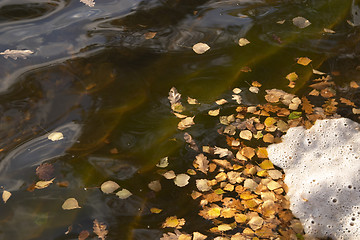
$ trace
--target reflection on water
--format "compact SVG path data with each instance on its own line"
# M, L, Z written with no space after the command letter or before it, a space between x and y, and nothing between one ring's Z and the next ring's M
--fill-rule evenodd
M27 58L15 60L0 58L0 185L14 194L6 204L0 203L0 239L76 239L80 231L92 229L92 220L97 219L109 227L109 239L158 239L162 234L161 224L167 216L185 217L188 222L185 227L188 232L205 230L208 223L196 215L197 203L190 198L191 186L176 189L171 181L162 181L163 191L154 194L147 186L149 182L160 178L155 165L163 156L169 156L171 169L180 174L190 167L196 153L185 146L182 133L176 129L178 121L170 112L167 93L172 86L176 86L184 96L196 97L203 105L188 110L196 113L195 124L189 131L199 145L220 145L225 142L216 132L216 119L207 117L206 112L213 107L213 100L223 97L231 97L231 90L234 86L245 88L254 80L261 82L265 88L282 88L288 84L284 77L294 69L293 60L301 55L313 58L313 67L326 71L340 71L338 83L352 80L345 66L351 66L351 72L359 65L358 54L352 50L358 41L358 30L345 22L350 19L357 26L358 3L340 0L300 1L261 0L253 1L207 1L203 0L167 1L105 0L96 2L95 7L90 8L75 0L30 1L20 0L5 0L0 2L0 52L10 49L29 49L35 53ZM45 160L55 166L56 182L68 181L69 185L66 189L53 184L47 188L30 192L26 189L37 180L35 168ZM102 194L98 187L102 182L112 179L134 194L129 199L121 200L115 196ZM76 197L82 209L63 211L60 206L68 197ZM307 17L312 23L308 28L301 30L292 25L291 19L297 16ZM204 55L196 55L191 48L196 42L206 42L212 48ZM65 136L64 140L52 142L47 139L48 133L60 130ZM252 95L243 95L245 104L256 104L259 100ZM239 37L246 37L252 43L242 49L237 43ZM300 91L311 76L305 74L294 91ZM159 215L149 213L152 206L163 209ZM335 29L335 34L324 33L323 28ZM144 36L147 32L157 33L150 40ZM240 70L245 66L253 70L246 73ZM69 225L73 229L66 235ZM275 23L286 19L284 24Z

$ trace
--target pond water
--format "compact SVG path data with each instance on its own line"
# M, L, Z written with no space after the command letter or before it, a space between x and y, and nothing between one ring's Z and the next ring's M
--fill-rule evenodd
M171 87L175 86L184 97L196 98L202 105L196 108L196 124L188 131L199 145L224 146L225 142L217 133L217 119L206 116L209 109L213 108L215 99L230 98L234 87L247 88L252 81L260 81L264 89L277 88L300 94L314 76L296 65L296 58L304 56L311 58L313 68L333 75L338 85L360 80L359 67L359 18L357 1L329 0L229 0L225 1L185 0L142 1L138 0L95 0L95 7L89 7L77 0L1 0L0 5L0 52L10 49L28 49L34 52L25 59L0 58L0 186L13 193L7 204L0 203L0 239L75 239L83 229L91 231L94 219L106 224L109 231L107 239L159 239L163 232L161 225L166 217L176 215L187 219L186 230L190 232L207 230L207 222L197 215L198 203L190 198L194 183L180 189L169 181L162 181L162 191L155 193L148 188L148 183L160 178L156 165L161 158L169 156L170 168L178 173L185 172L192 164L196 153L186 146L182 131L177 130L178 119L172 114L167 96ZM39 180L34 170L44 161L54 165L56 182L68 182L69 186L63 187L53 184L46 188L29 191L29 186ZM102 193L98 187L106 180L111 180L134 193L130 198L122 200L115 196ZM294 89L287 88L288 81L284 76L295 70L302 75ZM61 208L64 201L71 197L76 198L82 208L66 211ZM306 17L312 24L302 30L292 24L292 19L298 16ZM210 47L209 51L201 55L194 53L191 46L199 42L207 43ZM47 136L54 131L63 132L64 139L57 142L48 141ZM259 96L243 95L244 103L258 103ZM237 44L240 37L246 37L251 43L243 48ZM150 214L151 207L163 209L160 214ZM323 28L332 29L334 33L324 32ZM246 67L251 68L251 72L245 72ZM71 231L65 234L71 225ZM286 20L283 24L276 22Z

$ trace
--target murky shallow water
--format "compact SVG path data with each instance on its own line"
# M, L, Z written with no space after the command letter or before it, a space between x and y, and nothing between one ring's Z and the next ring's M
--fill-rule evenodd
M178 120L170 112L167 93L173 85L184 95L196 98L204 104L197 109L196 125L189 130L199 145L224 145L224 140L216 133L216 120L205 115L217 98L230 96L232 87L246 87L253 81L261 82L265 88L285 88L287 81L284 77L295 69L294 59L301 56L311 57L314 69L336 73L335 80L340 85L360 78L356 68L359 64L358 27L349 26L347 19L358 25L357 3L342 0L334 1L181 1L96 1L95 7L90 8L78 1L48 1L2 0L0 4L0 52L9 49L30 49L35 53L26 59L0 59L0 185L14 194L6 204L0 203L0 239L76 239L81 230L91 230L94 218L110 227L108 239L157 239L162 235L161 224L167 216L175 215L187 218L186 231L201 231L208 226L195 212L198 204L189 197L194 184L178 189L170 182L162 181L163 190L159 193L151 192L147 186L149 182L160 178L155 165L162 157L169 156L171 169L179 173L190 167L196 154L185 146L182 132L177 130ZM27 191L28 186L37 181L35 169L42 162L54 163L56 181L69 181L69 187L61 188L54 184L43 190ZM102 193L97 187L107 180L114 180L134 194L129 199L123 200ZM63 211L60 206L68 197L76 197L82 209ZM306 30L292 26L291 19L297 16L307 17L312 23ZM206 42L212 48L203 55L196 55L190 47L198 42ZM46 141L49 132L58 130L64 133L65 139L59 143ZM303 75L293 92L300 92L312 76L298 68L298 72ZM242 48L236 43L241 36L252 41L248 46ZM258 96L243 95L245 103L258 103ZM164 210L156 216L148 210L153 206ZM156 32L154 39L146 39L144 33ZM331 28L337 32L333 34L324 33L322 28ZM240 71L245 65L253 70L247 73ZM69 234L64 234L71 224L73 228ZM283 19L288 20L283 24L275 23ZM115 147L119 153L111 153Z

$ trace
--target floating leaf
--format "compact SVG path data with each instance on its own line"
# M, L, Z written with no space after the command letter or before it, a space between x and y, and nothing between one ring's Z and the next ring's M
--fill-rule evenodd
M2 198L4 202L5 204L11 196L12 195L11 192L7 191L8 190L3 190L2 197Z
M238 42L239 46L241 46L241 47L246 45L250 43L250 41L249 41L245 38L240 38Z
M221 208L218 205L214 204L209 207L204 208L204 209L199 212L199 215L206 219L214 219L220 216L221 212Z
M64 137L62 133L60 132L54 132L50 134L49 133L48 139L52 141L58 141L63 139Z
M152 190L156 192L159 192L161 189L161 185L159 180L155 180L151 182L148 184L148 187Z
M171 216L171 217L166 218L165 222L162 224L162 228L166 228L167 227L180 229L185 223L185 219L182 219L184 218L179 219L175 216Z
M53 177L54 172L54 168L52 164L48 163L43 163L37 167L36 170L36 175L37 175L39 179L44 180L49 180L53 178L54 176Z
M195 105L200 103L196 100L196 99L188 97L187 100L188 103L192 105Z
M255 155L255 150L253 148L249 147L245 147L241 149L241 154L246 157L250 159Z
M247 140L251 140L253 135L251 131L247 130L242 130L244 131L241 131L239 135L240 137L241 138Z
M360 109L352 108L353 115L354 114L360 114Z
M351 106L356 107L355 103L349 100L342 97L340 98L340 102L349 106Z
M290 73L286 76L286 80L287 78L288 80L293 82L294 81L298 80L298 75L294 72Z
M193 120L195 118L193 117L186 117L186 118L179 122L178 127L178 129L183 130L190 127L195 124Z
M9 57L15 60L18 58L26 59L29 55L33 54L34 53L30 50L12 50L8 49L3 52L0 52L0 55L3 55L6 60Z
M268 133L263 136L263 141L266 143L273 143L274 141L274 136L272 134Z
M167 167L169 163L168 161L168 157L163 157L165 158L160 159L159 163L156 164L157 167L161 168L165 168Z
M264 222L264 221L261 217L257 216L256 216L252 218L251 218L248 223L249 226L254 230L260 229L262 226Z
M115 194L121 199L125 199L131 196L132 194L131 192L126 189L123 189L119 191Z
M88 231L84 230L80 232L78 236L78 240L84 240L90 236L90 233Z
M207 236L202 234L198 232L193 232L193 240L204 240L208 237Z
M170 102L171 105L175 104L180 102L181 98L181 94L179 93L178 92L176 88L174 87L172 87L169 92L169 94L168 98Z
M232 230L231 226L228 224L222 224L218 226L218 230L221 231L227 231Z
M48 187L52 182L53 184L53 182L55 178L52 179L48 181L39 181L35 184L35 188L38 189L42 189Z
M231 154L233 153L226 148L224 148L216 147L215 145L214 150L214 154L219 154L220 159L222 157L224 157L229 155L233 155Z
M74 209L81 208L78 204L78 201L74 198L69 198L66 200L65 201L62 206L62 209L66 210L70 210Z
M235 88L231 91L233 91L233 93L237 94L241 93L242 90L239 88Z
M211 186L208 184L208 180L206 179L197 179L196 181L196 185L199 191L204 192L211 190Z
M174 179L176 176L175 172L172 170L169 171L164 173L163 176L167 179Z
M208 161L206 156L202 153L197 155L195 160L194 161L194 165L196 165L196 168L200 171L206 174L207 174L209 167L209 161Z
M108 194L112 193L119 188L121 187L115 182L113 181L107 181L103 183L100 188L103 193Z
M264 122L264 125L267 127L269 127L275 124L277 120L275 118L271 117L267 117Z
M300 57L299 59L298 57L297 63L304 66L307 66L312 60L306 57Z
M296 119L301 117L302 116L302 112L294 112L296 111L293 112L287 117L291 120Z
M209 110L208 113L210 116L218 116L220 112L220 109L216 109L214 110Z
M241 104L242 100L242 97L239 95L232 95L232 99L234 100L239 104Z
M302 109L304 110L306 114L312 114L314 110L313 109L314 105L312 105L308 99L304 96L303 96L301 100L302 100L303 104Z
M186 115L180 114L176 112L173 112L174 115L179 118L182 119L188 117Z
M299 16L292 19L294 25L300 28L304 28L308 27L311 23L311 22L303 17Z
M222 105L228 102L226 101L228 100L222 99L215 101L217 105Z
M265 170L271 169L275 168L274 167L271 161L269 160L264 160L263 162L259 164L260 167Z
M174 180L175 185L180 186L178 187L183 187L187 185L189 182L190 176L186 174L179 174L179 176L178 174Z
M104 240L105 240L107 233L108 235L108 230L106 228L108 227L103 223L99 223L97 219L95 219L93 223L93 232L97 235L99 239Z
M351 81L350 83L350 87L353 88L359 88L359 86L355 81Z
M156 208L151 208L150 211L152 213L158 214L162 212L162 209Z
M334 30L326 28L322 29L324 30L324 32L333 34L336 33Z
M95 3L94 0L81 0L79 1L90 7L94 7Z
M198 43L194 45L193 46L192 48L194 52L198 54L202 54L209 50L211 48L205 43Z
M314 74L321 75L325 75L326 73L313 69L314 70L312 70Z
M259 88L257 87L251 86L250 88L249 86L249 91L256 94L259 92Z

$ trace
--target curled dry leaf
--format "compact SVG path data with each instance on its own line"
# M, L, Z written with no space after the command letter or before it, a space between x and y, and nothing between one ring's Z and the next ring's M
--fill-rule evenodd
M94 7L95 3L94 0L81 0L79 1L90 7Z
M66 200L65 201L62 206L62 209L66 210L70 210L74 209L81 208L78 203L78 201L74 198L69 198Z
M178 127L179 130L183 130L190 127L195 124L193 120L195 116L193 117L187 117L179 122Z
M49 133L48 139L52 141L58 141L63 139L64 137L62 133L60 132L54 132L50 134Z
M205 43L198 43L194 45L193 46L192 48L194 52L198 54L202 54L209 50L211 48Z
M116 193L116 197L117 196L121 199L125 199L131 196L132 194L131 192L126 189L123 189L119 191Z
M180 186L178 187L183 187L187 185L188 185L190 177L189 175L185 174L178 174L174 180L175 185Z
M151 182L148 184L148 187L152 190L156 192L159 192L161 189L161 185L159 180L155 180Z
M3 55L6 60L9 57L15 60L18 58L26 59L29 55L33 54L34 53L30 50L12 50L8 49L3 52L0 52L0 55Z
M294 25L300 28L304 28L308 27L311 23L311 22L303 17L299 16L294 18L293 17L293 21L292 19Z
M12 195L11 192L7 191L8 190L3 190L2 197L2 198L4 202L5 204L11 196Z
M55 178L52 179L48 181L39 181L35 184L35 188L38 189L42 189L48 187L52 182L53 184L53 182Z
M165 168L169 165L168 158L169 157L165 157L161 159L160 160L156 165L157 167L161 168Z
M208 113L210 116L218 116L220 112L220 109L216 109L214 110L209 110Z
M99 223L97 219L95 219L93 223L93 232L97 235L99 239L104 240L105 240L107 233L108 235L108 230L106 228L108 227L103 223Z
M106 194L108 194L112 193L119 188L121 187L115 182L113 181L108 181L104 182L101 186L101 191Z
M249 41L245 38L240 38L238 42L239 46L241 46L241 47L246 45L250 43L250 41Z

